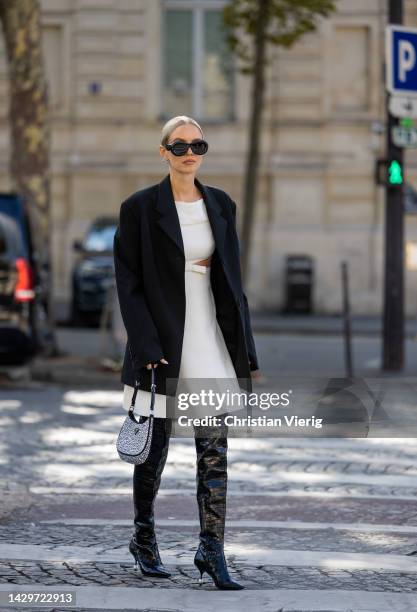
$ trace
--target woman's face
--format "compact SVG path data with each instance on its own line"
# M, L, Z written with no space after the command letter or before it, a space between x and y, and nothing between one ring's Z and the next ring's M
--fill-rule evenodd
M184 156L176 156L161 145L160 146L160 156L167 160L171 169L182 174L195 174L201 165L204 156L194 154L190 147ZM178 140L184 141L189 143L193 141L202 139L202 135L199 129L194 124L185 124L174 129L168 139L168 143L171 144Z

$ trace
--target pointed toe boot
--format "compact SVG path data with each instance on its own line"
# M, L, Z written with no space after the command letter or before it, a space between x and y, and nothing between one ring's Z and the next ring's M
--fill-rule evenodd
M199 584L202 585L204 572L206 572L213 580L217 588L221 590L240 590L246 588L231 578L229 574L226 562L222 543L214 538L206 538L204 542L200 542L199 546L194 559L194 563L200 573Z
M170 419L155 418L151 449L147 460L142 464L134 465L133 482L134 523L135 531L129 545L129 550L135 560L135 569L140 569L143 575L166 578L171 575L162 563L160 556L154 528L154 504L161 480L162 473L167 459L172 424Z
M166 578L170 577L171 573L166 569L161 560L156 539L152 542L148 542L147 544L138 544L134 536L129 545L129 549L135 560L135 569L140 569L143 575L155 577Z
M227 480L227 426L223 424L219 427L211 428L197 427L195 440L197 455L197 500L199 509L200 525L200 543L194 559L194 563L200 573L199 582L201 586L204 571L212 578L217 588L224 590L238 590L246 588L232 579L229 574L224 553L224 537L226 510ZM208 432L206 438L204 432Z

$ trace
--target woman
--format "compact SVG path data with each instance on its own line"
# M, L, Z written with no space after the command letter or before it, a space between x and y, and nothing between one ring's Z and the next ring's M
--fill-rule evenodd
M141 384L136 399L135 414L149 416L151 368L157 368L154 431L150 454L146 462L134 467L133 481L134 521L135 530L129 548L143 574L161 577L171 576L161 562L154 531L154 503L167 457L172 421L166 414L166 395L175 395L176 385L172 389L172 379L201 378L246 380L246 391L252 391L251 371L259 369L251 328L247 299L242 290L238 239L236 229L236 205L222 189L203 185L195 176L209 147L199 124L188 116L179 116L168 121L163 128L160 149L161 159L169 165L169 173L161 182L134 193L121 204L119 222L114 241L115 274L120 307L128 338L121 376L124 387L124 407L129 407L135 385ZM200 571L200 584L204 572L208 572L219 589L241 589L245 587L230 578L223 552L227 485L227 428L222 420L219 427L194 427L197 458L197 495L200 523L200 543L193 562Z

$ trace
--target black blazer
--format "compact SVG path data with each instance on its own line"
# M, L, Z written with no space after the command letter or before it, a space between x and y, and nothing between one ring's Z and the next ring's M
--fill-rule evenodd
M127 341L121 377L123 383L134 387L135 380L139 380L141 389L150 391L151 371L146 368L146 364L159 361L164 356L169 365L159 363L155 371L157 393L174 395L176 387L166 386L166 378L178 379L180 369L185 319L185 282L184 278L185 260L181 229L172 191L169 173L161 182L135 192L121 203L119 222L114 238L114 256L116 283L121 313L127 333ZM215 187L205 186L195 177L195 184L202 194L215 241L215 250L211 259L210 280L216 306L216 317L221 329L238 378L242 381L247 391L252 392L250 371L259 367L252 333L247 299L242 289L238 236L236 230L236 205L224 191Z

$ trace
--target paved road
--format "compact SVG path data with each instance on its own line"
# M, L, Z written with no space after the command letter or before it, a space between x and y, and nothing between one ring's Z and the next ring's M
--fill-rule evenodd
M246 585L246 590L236 593L219 592L206 575L204 587L197 586L198 573L192 563L198 540L197 504L195 498L195 448L193 439L173 438L156 505L157 534L163 560L173 571L169 580L147 579L135 571L127 547L132 532L131 467L119 460L113 443L123 418L120 389L111 390L72 388L36 382L0 392L0 476L4 489L0 527L0 593L9 590L55 590L76 592L76 607L39 607L43 610L202 610L299 611L410 612L417 609L417 556L406 555L417 548L417 440L413 438L229 438L229 488L225 550L232 575ZM276 373L341 376L337 338L305 338L259 335L256 339L267 380L255 390L273 389ZM377 354L375 340L365 339L359 355L364 369L372 374L372 360Z

